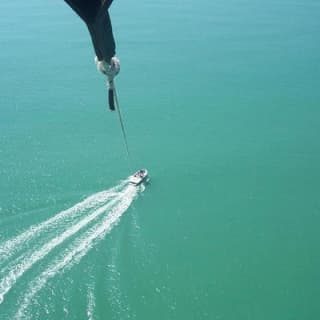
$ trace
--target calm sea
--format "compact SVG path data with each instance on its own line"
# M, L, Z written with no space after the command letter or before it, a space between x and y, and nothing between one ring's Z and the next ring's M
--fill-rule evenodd
M2 1L0 8L0 319L149 320L316 320L320 318L319 236L320 214L320 65L320 2L313 0L299 0L138 1L115 1L110 12L122 68L117 84L131 157L127 157L116 113L111 113L107 107L105 80L95 69L93 52L86 26L63 1ZM136 188L129 185L127 177L142 166L150 170L150 184Z

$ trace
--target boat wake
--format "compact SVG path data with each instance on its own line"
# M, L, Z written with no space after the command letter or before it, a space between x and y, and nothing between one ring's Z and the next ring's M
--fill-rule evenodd
M44 287L48 280L67 269L71 268L83 258L119 221L122 215L129 207L139 192L143 191L144 186L134 187L126 180L113 188L93 195L66 210L60 212L51 218L31 227L13 238L0 244L0 305L5 302L6 295L25 278L29 279L24 286L23 289L19 288L20 295L18 299L18 310L13 319L26 319L25 311L35 295ZM90 303L92 308L92 298Z

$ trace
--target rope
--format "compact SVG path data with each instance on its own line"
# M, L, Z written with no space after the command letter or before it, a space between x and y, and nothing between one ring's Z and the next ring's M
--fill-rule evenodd
M113 80L109 82L109 89L112 90L113 94L113 98L115 103L115 108L117 111L121 128L123 138L126 151L129 162L131 168L132 170L131 158L128 146L128 144L125 129L121 113L119 102L116 89L115 86L114 80Z

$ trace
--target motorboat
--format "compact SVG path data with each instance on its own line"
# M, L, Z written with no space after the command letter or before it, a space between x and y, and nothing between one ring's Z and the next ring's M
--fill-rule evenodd
M139 170L129 177L129 183L136 186L140 185L143 182L148 178L148 171L145 169L141 169Z

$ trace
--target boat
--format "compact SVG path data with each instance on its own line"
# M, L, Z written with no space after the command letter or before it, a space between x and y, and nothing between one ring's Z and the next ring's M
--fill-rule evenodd
M141 169L139 170L129 177L129 183L136 186L140 185L143 182L148 178L148 171L145 169Z

